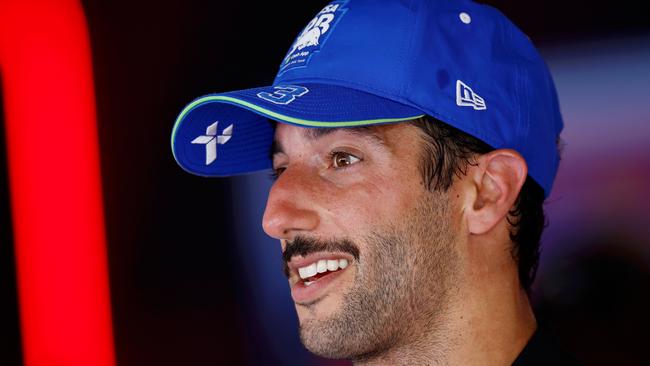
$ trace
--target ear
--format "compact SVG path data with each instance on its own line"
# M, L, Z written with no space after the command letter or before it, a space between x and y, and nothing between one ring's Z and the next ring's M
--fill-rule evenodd
M523 157L515 151L510 149L498 149L478 157L476 165L469 165L467 175L468 180L464 186L466 191L465 212L469 231L473 234L482 234L488 232L506 217L514 204L525 181L527 174L527 166Z

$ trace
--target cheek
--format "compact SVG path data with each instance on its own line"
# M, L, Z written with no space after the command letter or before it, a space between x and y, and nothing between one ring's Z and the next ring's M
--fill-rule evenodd
M397 176L391 177L384 176L371 179L362 184L353 185L335 193L332 199L327 202L326 209L331 216L332 221L340 228L345 228L350 232L362 231L366 232L373 227L392 225L404 213L410 211L418 201L418 196L423 188L412 184L412 179L405 179Z

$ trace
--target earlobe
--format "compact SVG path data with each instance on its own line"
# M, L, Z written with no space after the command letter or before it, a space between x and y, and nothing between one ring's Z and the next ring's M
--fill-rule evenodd
M526 162L520 154L510 149L498 149L478 157L476 165L471 166L468 170L468 177L473 187L472 203L466 209L467 221L469 230L472 234L479 235L488 232L507 216L518 196L527 174Z

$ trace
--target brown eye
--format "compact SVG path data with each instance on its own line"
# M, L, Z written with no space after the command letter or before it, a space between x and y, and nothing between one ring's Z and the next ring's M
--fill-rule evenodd
M333 152L332 155L332 163L335 168L340 168L348 166L358 162L361 160L353 155L343 152Z

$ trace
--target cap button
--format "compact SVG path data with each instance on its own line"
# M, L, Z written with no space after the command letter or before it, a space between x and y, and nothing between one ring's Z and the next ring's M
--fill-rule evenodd
M461 12L459 15L460 20L465 24L470 24L471 22L471 18L469 14L465 12Z

